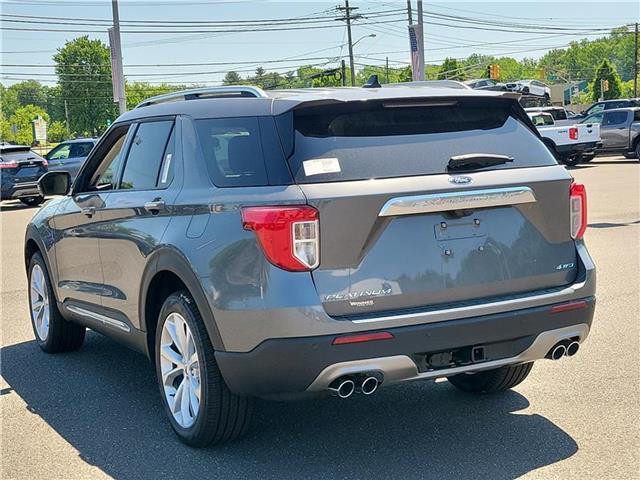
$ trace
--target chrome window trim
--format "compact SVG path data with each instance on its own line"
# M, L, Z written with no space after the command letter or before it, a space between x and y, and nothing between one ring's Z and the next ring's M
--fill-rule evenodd
M529 187L521 186L493 189L474 190L459 192L450 192L412 196L396 197L389 200L384 204L379 213L379 217L429 213L448 211L512 205L536 202L535 194Z

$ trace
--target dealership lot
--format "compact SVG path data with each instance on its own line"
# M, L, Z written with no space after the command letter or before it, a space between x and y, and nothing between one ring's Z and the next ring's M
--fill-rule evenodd
M292 403L258 402L255 426L245 439L219 448L193 450L177 442L164 415L152 368L145 358L93 333L79 352L56 356L44 355L35 344L28 317L26 285L22 253L24 227L35 211L15 202L2 204L1 222L2 310L2 466L4 478L173 478L190 476L212 478L515 478L637 478L640 467L639 343L640 293L638 282L640 263L640 163L620 157L604 157L571 170L577 181L585 183L589 197L589 224L586 239L598 268L598 304L592 334L577 356L557 363L539 362L525 383L503 396L469 397L442 383L416 383L385 389L370 398L361 396L343 401L337 399Z

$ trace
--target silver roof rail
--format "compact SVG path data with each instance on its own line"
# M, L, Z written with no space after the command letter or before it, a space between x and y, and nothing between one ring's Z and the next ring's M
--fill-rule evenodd
M160 95L148 98L136 106L136 108L157 104L176 101L192 100L202 98L225 98L244 97L267 98L267 95L260 87L235 85L233 86L205 87L180 91Z

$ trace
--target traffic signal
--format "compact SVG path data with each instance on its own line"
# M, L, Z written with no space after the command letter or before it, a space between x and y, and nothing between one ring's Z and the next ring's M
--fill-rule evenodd
M500 77L500 65L496 64L490 64L487 68L489 78L494 80L498 80Z

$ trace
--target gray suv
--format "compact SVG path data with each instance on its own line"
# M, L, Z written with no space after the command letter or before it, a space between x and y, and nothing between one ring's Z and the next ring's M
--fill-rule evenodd
M197 446L237 439L248 427L254 397L281 399L327 394L345 398L407 381L447 378L456 388L475 393L504 391L524 381L536 360L574 356L589 333L595 306L595 268L582 239L587 223L585 191L552 156L512 94L423 86L265 91L252 87L236 86L188 91L152 98L120 117L98 141L71 188L67 172L50 172L39 181L42 193L64 195L47 203L27 226L25 250L31 313L37 343L48 353L79 349L89 327L146 354L155 365L162 400L173 429L184 442Z

